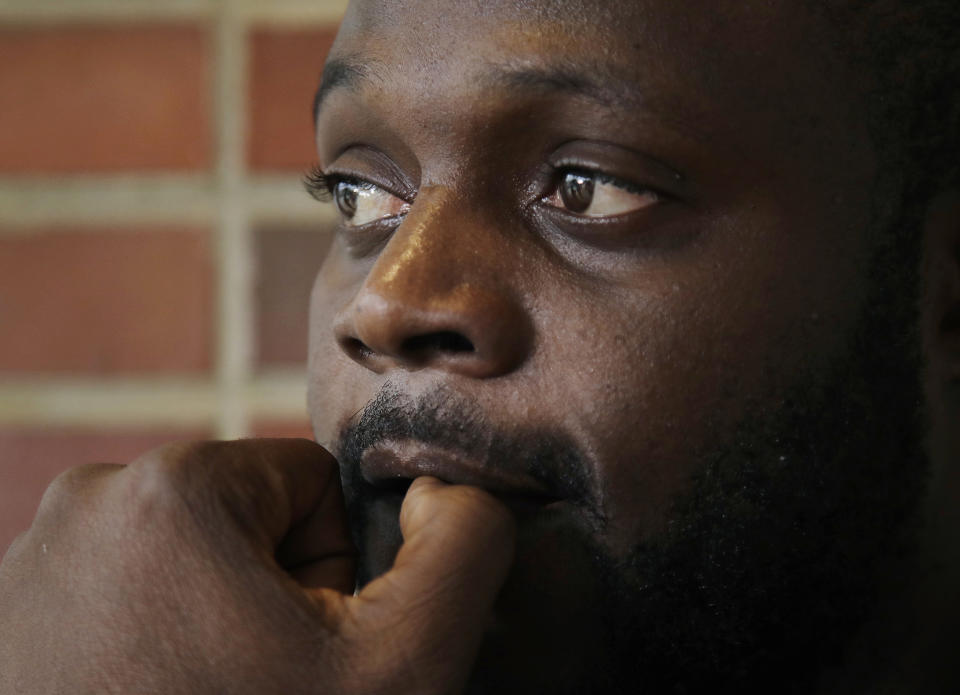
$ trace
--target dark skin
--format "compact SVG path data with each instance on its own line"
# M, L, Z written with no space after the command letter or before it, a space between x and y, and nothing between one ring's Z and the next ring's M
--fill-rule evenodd
M498 616L510 626L491 659L491 670L541 672L526 684L533 692L588 678L600 658L570 634L586 635L590 645L604 629L592 621L599 589L590 582L589 550L574 548L569 539L586 535L616 563L640 540L655 539L676 514L670 506L688 490L714 441L752 417L757 403L773 403L843 359L870 290L868 276L877 230L871 230L878 162L849 85L858 81L839 57L823 49L829 32L798 3L733 4L693 20L687 7L638 2L605 15L602 5L554 3L536 13L504 3L486 17L420 4L413 14L403 2L355 5L342 30L331 58L361 65L364 72L325 92L317 125L320 166L329 175L375 183L380 188L356 209L361 220L383 213L385 220L346 228L317 280L312 312L311 395L337 401L312 408L318 441L335 450L345 424L384 389L431 407L438 387L498 435L518 428L559 430L583 456L594 498L586 504L560 493L545 513L523 520L515 574L501 598ZM485 462L483 453L386 436L348 464L374 486L355 486L354 497L367 497L365 559L373 576L389 567L397 540L389 528L399 500L389 494L394 482L425 472L450 480L528 493L544 491L524 479L525 462ZM657 203L632 188L590 219L563 212L554 192L566 168L607 173L659 193ZM465 337L472 351L443 342L450 333ZM590 81L619 87L596 96ZM522 668L502 654L523 654ZM628 29L611 33L614 20Z
M630 569L645 548L671 547L691 516L682 507L699 489L726 516L736 498L704 484L706 471L743 471L747 451L796 464L799 498L807 450L784 442L795 429L835 447L818 460L831 484L860 489L843 474L854 434L823 435L831 418L811 417L840 399L872 402L855 377L830 382L825 373L855 373L876 281L870 270L892 205L876 206L882 161L862 124L869 81L833 52L831 30L801 2L730 2L700 10L655 0L623 4L569 2L457 4L382 0L352 4L333 50L317 121L319 164L346 215L334 247L320 271L312 298L309 401L317 442L340 458L351 521L360 541L360 595L350 598L354 566L334 459L313 444L272 442L168 447L126 467L81 468L54 484L31 531L13 546L0 569L0 632L19 636L0 645L0 689L18 692L484 692L588 692L606 671L627 670L610 653L600 607L611 588L635 590L656 579ZM960 350L950 315L960 303L958 194L944 188L922 216L922 312L908 332L922 353L931 456L918 455L918 472L890 486L921 489L903 498L904 562L864 564L877 595L844 636L843 659L802 661L807 692L950 692L949 636L957 630L957 473L949 453ZM794 549L800 537L759 544L748 527L741 539L764 568ZM674 684L652 663L630 671L627 693ZM854 497L827 508L831 488L811 494L811 505L776 509L832 519ZM879 439L898 424L892 411L862 438ZM40 665L49 653L58 653L59 669ZM901 501L880 484L873 497ZM630 598L621 612L644 616ZM771 474L765 490L774 498L778 476ZM797 393L808 408L788 405Z

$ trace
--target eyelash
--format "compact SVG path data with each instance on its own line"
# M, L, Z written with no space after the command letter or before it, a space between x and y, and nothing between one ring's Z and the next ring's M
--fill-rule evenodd
M303 185L309 195L320 202L332 202L335 188L339 182L346 179L325 174L322 170L319 165L314 165L303 175Z
M555 192L563 182L566 176L572 174L593 178L597 184L603 184L612 185L629 193L640 195L647 194L652 194L662 198L667 197L656 189L649 186L640 185L626 179L597 170L578 165L560 165L554 167L550 182L549 193Z
M555 191L562 183L565 176L571 173L581 173L595 178L597 182L616 186L628 192L638 194L651 193L662 198L662 194L654 189L642 187L620 178L594 170L574 166L564 167L556 167L550 191ZM334 191L340 182L353 180L346 177L325 174L319 165L314 165L303 175L303 184L308 194L317 201L328 203L334 201Z

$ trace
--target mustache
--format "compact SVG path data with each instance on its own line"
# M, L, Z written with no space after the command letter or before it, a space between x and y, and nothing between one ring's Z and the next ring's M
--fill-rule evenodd
M536 480L557 497L597 511L597 488L592 469L587 458L570 437L558 430L520 425L507 427L494 425L476 403L442 385L414 399L388 384L340 430L336 451L346 488L355 490L366 485L359 468L365 451L381 443L393 441L414 441L456 453L490 470L524 474Z

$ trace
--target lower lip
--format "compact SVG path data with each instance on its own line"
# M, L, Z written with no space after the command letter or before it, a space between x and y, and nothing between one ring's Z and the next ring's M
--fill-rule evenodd
M492 489L493 493L525 495L531 497L544 496L536 485L536 481L519 471L512 472L502 471L481 459L471 458L456 450L439 449L416 441L400 440L396 441L388 440L372 445L363 452L360 462L360 470L364 478L373 485L378 486L391 479L413 479L420 476L431 476L461 484Z

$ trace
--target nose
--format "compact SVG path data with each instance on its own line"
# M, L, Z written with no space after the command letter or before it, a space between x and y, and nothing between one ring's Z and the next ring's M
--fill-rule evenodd
M509 240L455 204L455 194L445 189L422 189L411 211L392 236L350 302L338 313L333 326L338 345L353 360L379 374L397 368L412 370L432 368L475 378L492 378L512 372L528 358L532 344L532 322L519 297L519 289L506 270Z

